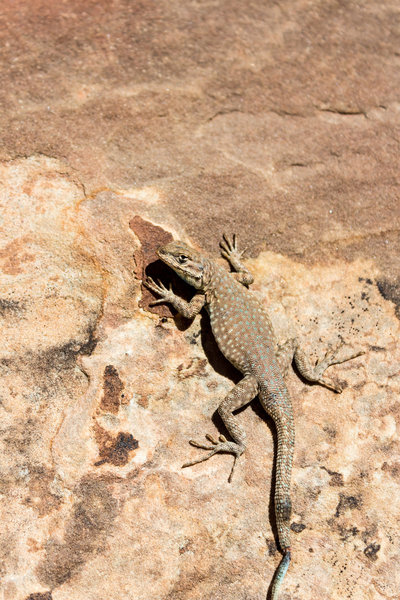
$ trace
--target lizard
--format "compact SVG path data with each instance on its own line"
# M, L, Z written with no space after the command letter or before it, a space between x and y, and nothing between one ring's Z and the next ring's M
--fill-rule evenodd
M151 304L170 303L178 313L191 320L204 308L208 311L212 331L219 349L232 365L242 373L243 377L219 405L218 412L232 440L220 435L218 440L207 434L208 445L189 439L191 445L209 452L204 455L181 466L188 467L207 460L217 453L231 453L234 459L229 478L231 482L239 458L246 449L246 434L233 412L249 403L257 396L266 412L273 420L277 435L274 505L279 546L282 552L282 557L271 583L271 600L278 600L279 590L291 560L290 521L292 507L290 485L295 436L292 404L285 382L285 375L293 359L299 372L306 380L319 384L339 393L343 390L324 376L325 370L332 365L342 363L363 354L358 352L340 360L337 355L343 344L343 340L335 349L329 349L324 358L313 367L296 340L291 340L279 348L276 344L273 329L268 314L259 301L248 288L255 280L242 261L245 250L239 251L236 234L229 238L224 234L220 243L221 255L231 264L231 272L181 241L170 242L157 250L158 257L171 268L188 284L195 289L195 293L189 302L176 295L171 288L149 277L143 284L159 298Z

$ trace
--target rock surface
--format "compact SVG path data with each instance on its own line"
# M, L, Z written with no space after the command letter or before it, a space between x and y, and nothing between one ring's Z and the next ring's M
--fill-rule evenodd
M232 457L222 456L185 470L180 465L198 453L186 441L222 431L215 408L239 376L216 350L205 315L191 323L172 314L168 306L150 308L151 296L140 287L146 272L169 281L184 295L191 293L156 261L155 248L174 236L216 255L221 232L238 232L256 280L253 288L270 312L280 342L297 333L305 350L316 359L343 337L348 347L341 352L362 349L365 355L330 369L330 376L345 386L341 396L288 375L296 422L296 448L293 475L293 559L281 596L283 600L395 600L400 588L400 404L400 235L398 148L400 138L399 7L397 2L284 1L151 2L125 1L6 1L0 9L1 87L0 218L1 418L1 504L0 558L1 600L264 600L278 559L270 492L273 463L273 426L255 401L238 415L248 434L248 447L232 484L226 483Z

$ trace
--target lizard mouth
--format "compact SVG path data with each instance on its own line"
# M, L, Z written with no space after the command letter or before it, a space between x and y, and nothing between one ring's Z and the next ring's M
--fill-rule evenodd
M195 274L179 266L174 263L166 263L173 267L174 269L178 274L182 274L183 278L187 277L188 276L192 279L198 281L202 280L203 275L201 274Z
M178 263L175 258L170 255L161 248L157 250L157 254L162 261L175 270L178 274L182 274L183 276L188 275L197 281L201 280L203 276L203 273L196 274L186 267L186 268Z

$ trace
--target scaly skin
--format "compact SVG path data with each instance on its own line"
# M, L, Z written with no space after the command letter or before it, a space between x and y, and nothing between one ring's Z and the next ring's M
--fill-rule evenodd
M276 480L274 498L278 537L283 556L272 583L271 600L277 600L279 587L290 564L290 521L291 509L290 484L294 445L294 425L291 401L282 375L293 358L301 374L310 381L316 382L338 392L342 391L322 375L331 364L341 363L361 354L357 353L342 360L335 359L339 348L326 354L324 360L313 368L295 342L289 349L285 348L286 357L277 350L271 323L267 314L259 302L247 288L254 280L241 261L242 253L238 251L235 235L231 241L225 235L220 243L222 256L228 260L235 272L231 273L182 242L172 242L158 250L158 256L184 280L197 290L191 301L187 302L176 295L162 284L149 279L145 282L146 286L161 298L152 304L167 302L186 318L193 318L204 306L209 314L213 334L222 353L244 376L221 403L218 411L230 436L231 442L221 435L217 441L207 434L209 445L190 440L191 445L210 451L205 455L182 466L190 466L209 459L218 452L233 453L234 461L229 478L231 481L238 458L244 453L246 445L246 435L233 412L245 405L258 395L262 405L274 421L277 433Z

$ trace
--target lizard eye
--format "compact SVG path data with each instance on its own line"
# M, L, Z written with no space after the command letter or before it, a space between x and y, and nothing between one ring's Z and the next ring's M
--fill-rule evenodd
M178 258L178 262L181 264L185 264L183 263L187 262L188 258L184 255L179 255Z

